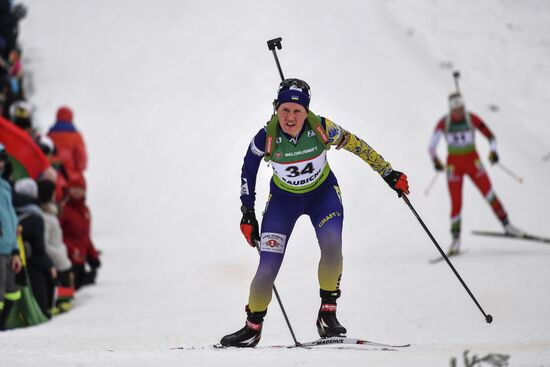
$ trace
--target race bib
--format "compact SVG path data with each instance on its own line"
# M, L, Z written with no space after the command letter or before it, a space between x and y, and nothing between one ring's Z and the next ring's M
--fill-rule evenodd
M448 132L446 135L447 142L449 146L454 147L464 147L469 146L474 144L474 132L471 130L465 130L467 131L453 132Z
M283 183L292 187L301 187L309 185L319 179L327 162L326 151L323 150L320 155L307 160L288 163L280 163L272 162L274 172Z

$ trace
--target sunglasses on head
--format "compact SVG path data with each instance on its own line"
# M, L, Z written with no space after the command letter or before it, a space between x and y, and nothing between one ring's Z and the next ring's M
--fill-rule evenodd
M305 91L309 96L310 94L310 88L308 84L304 81L299 79L292 78L290 79L286 79L281 82L279 86L279 92L283 89L300 89L301 91Z

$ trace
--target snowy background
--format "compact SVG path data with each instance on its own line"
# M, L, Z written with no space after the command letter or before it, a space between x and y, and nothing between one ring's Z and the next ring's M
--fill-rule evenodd
M345 208L343 296L339 303L339 318L351 336L392 343L412 343L411 349L399 351L292 350L261 348L273 344L293 344L275 300L270 306L260 346L253 350L169 350L178 346L203 348L243 326L249 285L257 264L257 254L247 246L239 230L240 167L247 145L259 127L268 120L279 77L266 40L283 36L283 49L278 53L286 76L304 78L312 87L311 108L360 136L409 176L412 202L444 249L449 245L449 197L442 175L428 196L423 194L434 173L426 148L436 122L447 110L447 95L454 90L452 70L461 70L461 88L468 107L479 114L496 134L501 162L526 180L521 185L497 167L488 168L495 189L515 225L535 234L550 236L547 186L550 164L541 158L550 152L550 3L542 0L420 1L263 1L25 0L30 12L20 26L31 101L37 106L36 122L43 132L53 123L56 109L64 103L75 109L75 123L84 135L91 160L87 174L96 245L103 251L103 264L97 286L79 291L73 311L41 326L0 333L0 365L5 366L259 366L304 365L448 366L453 356L461 367L464 350L481 357L491 352L510 355L510 366L550 366L550 247L540 244L470 236L471 229L500 230L500 224L469 180L464 186L463 247L470 251L454 263L494 323L488 324L445 263L430 266L427 261L438 253L408 208L363 161L344 151L330 151L329 159L342 187ZM299 220L276 283L299 341L317 338L314 322L319 305L316 267L320 255L308 217ZM261 166L256 211L261 212L266 199L271 167ZM487 165L488 143L478 134L478 152ZM443 143L438 154L445 156Z

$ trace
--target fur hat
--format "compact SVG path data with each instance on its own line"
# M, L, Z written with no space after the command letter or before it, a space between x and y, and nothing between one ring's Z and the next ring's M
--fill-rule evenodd
M14 188L15 192L21 195L33 198L33 199L37 199L38 197L38 187L35 181L31 178L26 177L28 178L22 178L16 181L15 184Z

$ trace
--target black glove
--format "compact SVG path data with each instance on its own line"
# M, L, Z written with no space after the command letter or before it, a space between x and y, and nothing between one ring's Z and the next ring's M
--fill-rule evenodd
M409 188L408 184L407 177L404 173L394 170L391 173L383 177L390 187L397 192L399 198L404 194L409 194Z
M491 165L498 163L499 159L499 157L496 151L491 151L488 158Z
M241 208L241 211L243 214L240 224L240 228L247 241L250 246L255 247L256 245L256 241L260 240L258 223L256 218L254 209L248 208L243 205Z
M101 266L101 262L100 262L99 258L94 258L88 257L87 259L87 263L89 264L92 269L96 269L100 267Z
M436 157L433 159L434 169L439 172L444 170L444 167L440 160Z

